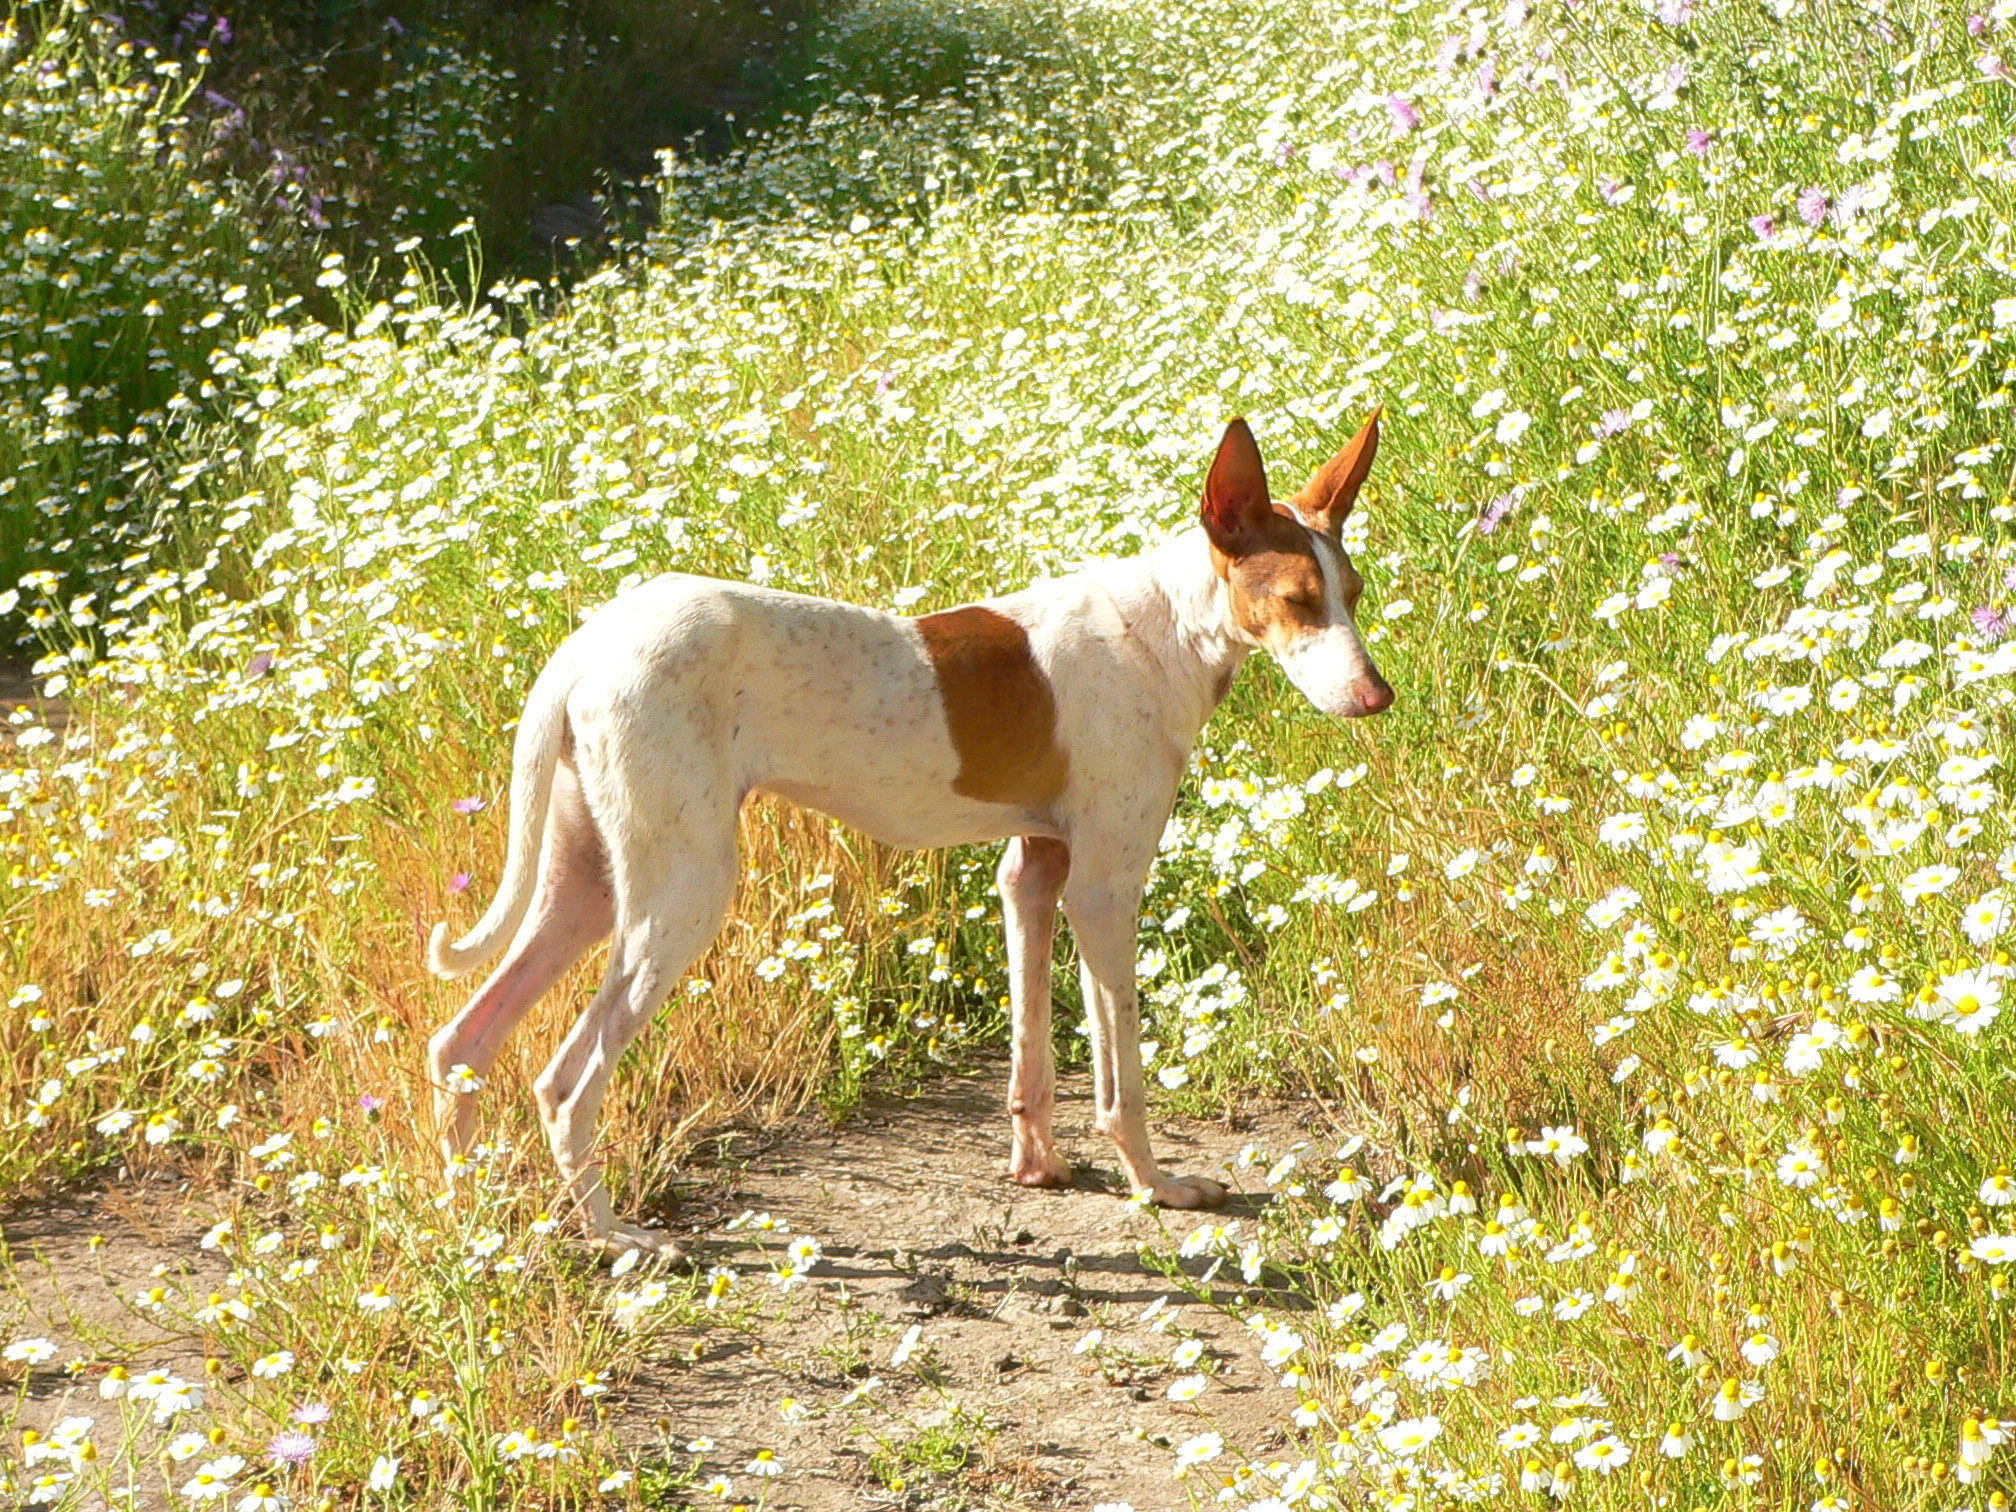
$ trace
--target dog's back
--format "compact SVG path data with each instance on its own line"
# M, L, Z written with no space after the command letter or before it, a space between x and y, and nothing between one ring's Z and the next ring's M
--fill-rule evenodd
M671 574L633 588L593 614L555 656L571 676L565 703L576 754L593 805L598 750L655 748L660 768L684 767L667 801L696 781L729 783L736 801L751 790L768 791L836 817L890 844L923 847L995 838L1045 824L1062 782L974 784L975 747L1029 723L1025 706L1044 690L1023 635L997 612L972 608L951 615L908 619L853 605L726 581ZM981 764L997 769L1016 758L1012 752L981 752Z

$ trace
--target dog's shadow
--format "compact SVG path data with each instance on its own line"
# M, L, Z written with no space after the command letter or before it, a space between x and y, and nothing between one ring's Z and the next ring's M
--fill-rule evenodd
M1137 1211L1124 1205L1128 1188L1104 1137L1092 1131L1089 1079L1060 1077L1057 1123L1074 1175L1068 1186L1043 1189L1016 1186L1004 1174L1008 1127L1000 1105L998 1069L931 1083L910 1096L875 1096L841 1128L807 1119L773 1130L734 1134L688 1163L677 1185L648 1194L641 1216L676 1229L696 1266L747 1266L760 1254L775 1259L794 1236L817 1236L823 1254L811 1277L887 1293L912 1314L983 1313L1018 1300L1073 1316L1073 1307L1149 1302L1166 1294L1175 1270L1196 1284L1211 1270L1211 1256L1177 1258L1182 1238L1204 1222L1251 1224L1272 1201L1268 1194L1236 1192L1214 1209ZM1173 1122L1157 1132L1157 1144L1180 1169L1209 1164L1213 1146L1237 1146L1240 1129ZM750 1225L750 1213L770 1215L771 1228Z

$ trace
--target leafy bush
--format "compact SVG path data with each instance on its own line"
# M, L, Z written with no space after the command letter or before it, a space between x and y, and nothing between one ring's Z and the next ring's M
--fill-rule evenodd
M6 71L0 87L0 391L0 572L10 583L30 557L94 561L83 541L130 507L124 474L161 452L175 412L192 408L211 391L206 356L242 319L267 310L269 270L281 265L288 230L271 222L257 196L206 172L204 134L186 112L197 82L185 64L132 41L118 25L69 0L43 0L13 8L0 35ZM119 538L116 533L97 546L96 562L109 566Z

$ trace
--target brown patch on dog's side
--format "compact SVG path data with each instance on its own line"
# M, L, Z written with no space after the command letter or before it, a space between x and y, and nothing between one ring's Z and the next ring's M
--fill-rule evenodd
M1055 697L1048 680L1036 664L1025 627L1005 615L982 606L966 606L919 617L915 621L933 665L960 769L953 783L954 792L979 800L1042 809L1059 798L1065 785L1068 759L1057 742Z

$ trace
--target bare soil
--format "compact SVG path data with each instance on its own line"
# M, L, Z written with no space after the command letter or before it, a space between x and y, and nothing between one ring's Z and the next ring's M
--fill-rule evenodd
M856 1507L1083 1507L1124 1499L1141 1512L1191 1505L1171 1473L1173 1444L1211 1426L1258 1454L1291 1404L1261 1365L1245 1329L1141 1261L1143 1244L1167 1251L1206 1215L1144 1211L1128 1205L1108 1140L1092 1131L1089 1083L1068 1077L1060 1089L1058 1134L1078 1177L1067 1191L1027 1191L1004 1179L1008 1132L999 1074L989 1069L868 1110L838 1130L795 1128L731 1170L716 1170L737 1209L765 1212L825 1244L811 1302L746 1344L708 1335L700 1362L647 1381L632 1397L632 1412L666 1419L672 1445L703 1435L716 1441L708 1464L739 1469L759 1447L773 1448L789 1469L770 1505L813 1512ZM1299 1133L1287 1110L1269 1110L1231 1125L1168 1120L1155 1129L1158 1158L1179 1171L1217 1171L1250 1141L1279 1154ZM1205 1342L1214 1382L1197 1405L1168 1401L1172 1349L1190 1334ZM890 1469L951 1438L965 1441L965 1464L906 1476L902 1492L889 1490ZM779 1412L785 1397L826 1410L871 1372L885 1380L863 1406L788 1423ZM922 1325L927 1367L890 1371L891 1353L912 1323ZM707 1262L736 1264L735 1234L716 1228L699 1245ZM1105 1334L1101 1356L1073 1352L1094 1327ZM1254 1212L1252 1200L1234 1197L1228 1215Z
M785 1463L767 1506L804 1512L862 1508L1082 1508L1123 1500L1141 1512L1190 1507L1189 1490L1172 1477L1173 1445L1210 1427L1263 1461L1282 1444L1276 1427L1292 1404L1264 1368L1245 1328L1141 1260L1144 1244L1167 1252L1203 1215L1142 1211L1124 1201L1109 1142L1093 1131L1085 1076L1067 1077L1060 1091L1059 1139L1079 1175L1072 1190L1027 1191L1004 1179L1008 1129L996 1067L873 1104L836 1131L817 1118L733 1142L691 1168L693 1187L667 1215L705 1265L735 1265L758 1288L783 1230L820 1239L826 1258L792 1297L769 1299L752 1331L713 1327L670 1341L623 1397L604 1401L611 1427L645 1457L687 1467L687 1442L707 1438L706 1476L725 1472L752 1504L759 1488L743 1467L763 1448ZM13 1259L13 1299L0 1290L0 1308L60 1342L62 1352L33 1375L25 1427L100 1405L59 1369L68 1356L144 1351L147 1361L197 1375L202 1357L159 1337L123 1303L166 1266L186 1288L214 1261L195 1242L211 1219L199 1193L114 1186L74 1200L12 1210L0 1230ZM1155 1130L1158 1155L1173 1170L1218 1172L1249 1141L1275 1154L1325 1120L1319 1108L1267 1109L1229 1124L1166 1119ZM1172 1349L1192 1335L1204 1343L1212 1386L1194 1405L1168 1401ZM659 1484L657 1505L721 1506L714 1496ZM923 1329L914 1358L894 1369L890 1357L913 1323ZM778 1230L729 1229L728 1221L747 1211L769 1213ZM872 1376L883 1381L850 1406L841 1400ZM1093 1328L1105 1336L1101 1351L1075 1352ZM1251 1217L1254 1201L1235 1196L1228 1215ZM1237 1298L1235 1273L1219 1279L1219 1298Z

